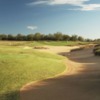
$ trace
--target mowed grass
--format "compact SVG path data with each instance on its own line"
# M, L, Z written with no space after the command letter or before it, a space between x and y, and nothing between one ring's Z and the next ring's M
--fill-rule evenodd
M19 100L19 89L24 85L30 82L44 79L55 76L56 75L64 71L66 67L65 66L64 62L65 58L57 55L56 54L52 54L40 52L36 51L32 49L25 49L24 46L10 46L6 45L2 46L0 43L0 100Z
M40 45L44 45L57 46L71 46L82 45L89 44L87 42L83 42L75 41L77 42L73 41L40 41L36 42L37 41L33 42L33 46L35 44Z

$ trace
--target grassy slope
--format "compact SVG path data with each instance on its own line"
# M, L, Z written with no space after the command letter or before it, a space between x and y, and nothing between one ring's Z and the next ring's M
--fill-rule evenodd
M39 80L54 76L55 75L64 71L65 67L63 61L65 58L63 57L51 54L38 52L31 49L24 49L24 47L10 46L0 46L0 100L18 100L18 95L17 97L18 91L23 85L32 81Z
M95 47L93 51L96 56L100 56L100 43L99 46Z

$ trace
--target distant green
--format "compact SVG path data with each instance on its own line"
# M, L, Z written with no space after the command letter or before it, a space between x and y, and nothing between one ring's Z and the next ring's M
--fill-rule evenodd
M10 41L2 41L1 40L0 45L13 46L33 46L31 47L36 46L48 46L46 45L53 46L69 46L82 45L89 44L89 42L85 42L75 41L12 41L14 42Z

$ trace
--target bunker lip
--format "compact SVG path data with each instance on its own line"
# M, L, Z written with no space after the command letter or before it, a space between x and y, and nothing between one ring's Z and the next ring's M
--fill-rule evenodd
M36 84L41 83L41 82L46 80L51 79L57 78L63 75L66 75L75 74L77 69L75 68L69 67L67 66L72 66L72 62L68 59L66 58L64 62L66 66L66 70L65 68L64 72L61 73L56 75L53 77L49 77L48 79L37 81L35 81L28 83L21 88L20 91L21 92L26 90L26 87L30 87L32 84L32 86ZM69 54L72 49L76 49L81 47L79 46L72 46L74 47L66 46L48 46L46 47L50 49L38 49L38 51L47 52L56 54L64 56L69 55ZM62 55L62 53L63 53L63 54ZM66 62L67 62L67 63L66 64ZM77 62L77 64L78 64L78 63Z

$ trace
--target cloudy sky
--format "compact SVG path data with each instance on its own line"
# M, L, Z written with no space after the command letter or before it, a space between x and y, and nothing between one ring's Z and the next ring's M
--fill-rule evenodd
M47 34L50 33L61 32L67 34L76 34L89 38L100 38L100 0L0 0L0 33L9 33L13 34L22 33L27 34L32 33L39 32Z

